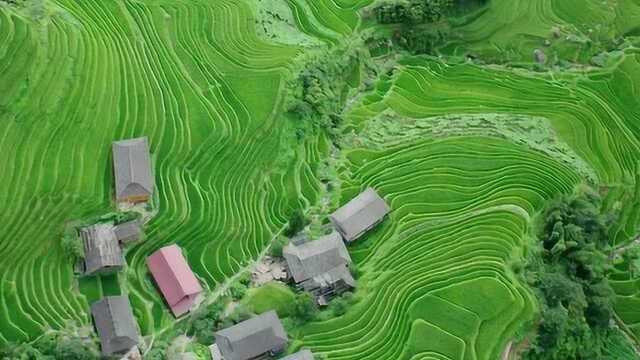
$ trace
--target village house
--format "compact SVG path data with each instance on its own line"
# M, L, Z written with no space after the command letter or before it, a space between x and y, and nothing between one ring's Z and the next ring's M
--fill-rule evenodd
M316 240L297 244L292 242L283 248L283 256L286 260L288 273L300 289L307 291L313 295L319 305L327 305L331 298L355 287L355 281L350 272L348 266L352 261L341 237L336 231Z
M84 267L83 272L85 275L106 274L118 271L124 266L124 258L117 238L113 230L113 224L97 224L80 229L80 236L83 242L84 254Z
M262 314L215 333L215 344L210 347L211 354L213 360L246 360L261 359L268 356L274 356L284 351L288 342L288 337L275 311L271 310Z
M112 147L115 184L115 196L117 202L137 203L144 202L148 202L153 194L154 188L154 181L147 137L137 138L113 142Z
M336 229L342 236L346 242L353 242L380 222L390 212L390 208L382 198L372 188L368 188L330 215L330 220Z
M106 274L118 271L124 266L124 259L120 244L136 241L139 237L142 231L139 222L135 221L131 221L114 226L112 223L96 224L82 228L79 233L83 244L84 254L83 272L85 275Z
M309 350L303 350L296 353L287 356L279 360L314 360L313 353Z
M174 316L178 317L190 311L195 304L199 296L202 292L202 288L198 280L192 271L182 253L181 248L174 244L162 248L150 255L147 259L147 264L150 272Z
M137 346L139 339L139 333L133 315L130 303L126 296L108 296L96 302L91 305L91 312L93 317L96 330L100 339L102 353L104 356L123 355L127 353L135 346Z

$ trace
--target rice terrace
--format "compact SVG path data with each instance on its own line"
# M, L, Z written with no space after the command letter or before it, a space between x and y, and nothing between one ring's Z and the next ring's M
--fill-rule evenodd
M0 0L0 359L333 360L640 360L640 0Z

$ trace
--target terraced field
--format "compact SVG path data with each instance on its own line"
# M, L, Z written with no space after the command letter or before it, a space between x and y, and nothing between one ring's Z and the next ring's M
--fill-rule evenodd
M367 285L365 300L343 318L309 326L304 338L305 344L322 351L337 359L367 359L426 358L437 355L452 359L496 359L502 350L504 337L511 335L521 322L531 318L534 305L527 291L520 286L505 266L510 260L521 255L519 249L527 229L528 216L547 198L558 192L569 191L579 178L572 169L549 158L503 140L479 136L416 141L412 144L395 146L381 150L354 150L347 155L348 164L358 171L345 188L345 195L358 190L362 184L372 185L384 193L394 210L390 221L365 243L357 246L356 253L366 275L359 281Z
M120 280L127 283L142 329L146 334L170 318L146 275L145 256L164 244L176 242L185 248L193 268L210 287L240 269L246 261L256 256L285 222L286 212L298 202L297 192L288 188L304 168L282 165L294 162L295 153L279 156L281 149L289 146L281 136L284 127L278 124L285 66L298 52L298 48L265 42L256 37L250 6L235 1L157 2L92 2L60 1L48 3L47 12L38 23L9 8L0 9L1 118L2 178L5 184L0 191L3 231L0 240L1 311L0 340L25 340L35 337L48 327L60 328L68 319L87 323L86 300L76 291L70 265L64 261L58 243L65 221L106 211L111 208L110 141L140 135L149 135L155 164L159 213L146 230L147 241L128 253L129 270Z
M456 36L438 51L450 57L471 53L501 64L530 64L532 51L550 38L549 53L580 65L565 71L534 72L421 57L406 57L378 79L373 90L348 102L339 152L322 133L299 142L284 111L285 84L297 57L309 48L259 36L256 28L265 0L203 0L93 1L51 0L25 11L0 3L0 180L0 311L0 342L32 340L48 328L61 328L70 320L86 325L88 301L121 286L130 295L137 318L145 336L174 324L147 275L144 257L161 246L175 241L183 247L194 270L210 290L254 260L285 224L291 209L317 205L323 190L319 174L323 160L331 156L337 164L339 198L342 203L367 186L375 186L394 210L381 227L349 250L362 273L356 297L361 300L343 316L303 326L295 342L334 359L497 359L518 330L533 317L537 306L531 293L513 274L531 231L530 221L546 201L584 181L608 186L607 205L620 210L623 220L611 232L612 246L627 246L635 239L640 221L638 167L640 151L640 51L631 45L608 56L604 67L583 66L601 49L626 36L625 41L638 44L639 1L496 0L453 25ZM150 137L159 196L155 200L158 213L146 229L146 240L127 252L128 269L119 277L76 281L58 243L66 222L111 210L110 141L144 134ZM357 12L371 0L282 0L299 34L331 47L368 25ZM640 285L626 264L620 264L611 277L618 296L617 313L634 335L640 338ZM561 42L569 32L591 39L591 46L581 40ZM553 27L559 27L562 38L555 38Z
M619 89L633 89L636 82L628 68L638 68L638 57L631 53L612 74L565 80L519 75L501 70L490 70L468 65L445 66L438 62L412 59L405 63L394 78L385 80L377 87L381 92L367 97L349 115L361 130L353 141L354 148L345 154L345 199L366 185L380 189L394 209L391 220L370 239L355 249L365 273L366 300L343 319L309 326L304 337L305 344L329 353L333 359L406 358L496 359L517 327L531 317L533 305L529 296L511 276L508 265L520 257L523 238L527 234L529 217L538 211L544 200L571 189L578 182L593 175L578 158L585 159L598 179L615 183L635 172L636 163L629 158L637 158L638 134L633 128L638 119L638 101L619 102L617 109L606 106L617 99L612 93L613 81ZM549 121L567 146L548 143L553 135L535 134ZM637 229L637 216L633 216L629 228ZM447 114L460 114L457 118L439 119ZM635 322L633 317L621 311L622 317ZM375 115L382 113L400 114L396 117ZM519 118L503 114L522 114L526 117ZM629 241L629 236L622 235L619 241ZM421 340L432 338L443 339L436 342ZM635 308L621 302L620 308Z

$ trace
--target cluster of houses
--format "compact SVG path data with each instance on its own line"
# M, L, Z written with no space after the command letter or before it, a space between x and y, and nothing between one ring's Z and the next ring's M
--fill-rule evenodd
M148 141L146 137L113 142L112 147L113 163L116 193L116 199L118 203L135 203L148 202L154 192L154 185ZM81 271L86 275L91 275L109 273L120 270L124 265L124 260L122 250L124 244L136 241L142 233L141 224L135 220L115 225L110 223L100 223L85 227L79 230L84 250L84 263Z
M294 240L283 249L288 277L301 290L311 293L320 305L327 305L331 298L355 287L355 281L349 270L351 259L344 242L352 243L384 219L391 209L373 188L368 188L332 214L330 219L336 231L312 241L302 241ZM210 348L213 360L247 360L260 359L279 354L285 349L288 342L287 335L275 311L271 310L260 315L215 333L215 342ZM313 360L313 354L307 349L283 358L287 360Z
M122 247L139 239L142 234L142 224L138 219L118 224L110 223L99 223L81 228L79 234L84 251L84 256L81 266L81 272L86 276L112 273L121 270L125 264ZM153 175L147 137L113 142L112 147L113 163L117 203L134 203L149 202L154 190ZM139 333L128 296L107 296L91 304L91 312L101 344L101 348L103 356L121 355L136 352L139 339Z
M202 291L202 287L189 266L179 247L174 244L158 249L147 258L147 265L157 287L174 316L178 317L190 311L195 305ZM131 204L148 203L153 195L155 186L148 141L146 137L113 142L112 147L115 187L115 199L118 204L127 203ZM87 276L110 273L121 270L125 263L122 248L125 244L136 241L142 233L142 224L138 221L131 221L119 224L100 223L82 228L79 232L83 244L85 256L83 261L82 272ZM100 339L102 354L107 357L131 354L136 354L140 336L129 300L127 296L107 296L92 304L91 310L96 330Z
M286 262L287 273L299 289L306 291L312 294L320 306L326 305L335 296L355 288L355 282L348 267L352 261L344 243L352 243L377 224L389 213L390 209L384 200L372 188L368 188L329 216L335 231L316 240L298 243L295 239L283 249L283 256Z
M299 290L310 292L320 305L327 305L332 298L355 287L355 281L349 269L351 259L344 243L352 243L381 221L390 211L389 206L372 188L368 188L329 216L335 232L312 241L292 240L283 250L286 278L294 283ZM215 333L215 342L210 348L213 360L253 360L278 355L286 349L288 342L287 334L276 312L272 310ZM203 289L178 246L174 244L159 249L147 257L147 266L156 286L174 316L179 317L191 311L200 301ZM150 201L154 190L154 181L147 137L114 142L112 146L115 184L115 198L118 203L141 203ZM117 271L125 265L122 246L139 238L142 232L140 221L131 221L120 224L96 224L79 230L85 252L83 271L86 276ZM103 356L121 356L137 350L140 334L127 296L107 296L91 305L91 311L100 341ZM283 358L286 360L313 360L313 354L307 349Z

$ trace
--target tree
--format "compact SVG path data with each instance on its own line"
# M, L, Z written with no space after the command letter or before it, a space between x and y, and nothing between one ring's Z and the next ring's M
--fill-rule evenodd
M301 322L307 322L314 319L317 314L318 309L315 301L313 297L307 292L303 292L298 295L295 300L292 312L292 317Z
M574 194L560 197L550 202L542 216L543 220L538 233L539 242L530 254L524 275L533 286L541 307L539 328L531 348L523 355L523 359L545 360L550 359L600 359L613 333L610 328L613 312L614 293L607 280L607 273L611 268L612 258L608 256L609 248L608 229L613 216L604 212L601 199L595 191L587 188L581 188Z
M307 225L307 221L301 209L296 209L289 218L288 225L283 234L288 237L292 237L303 229Z

